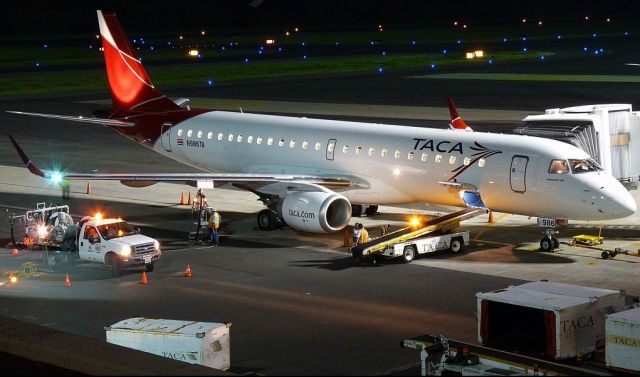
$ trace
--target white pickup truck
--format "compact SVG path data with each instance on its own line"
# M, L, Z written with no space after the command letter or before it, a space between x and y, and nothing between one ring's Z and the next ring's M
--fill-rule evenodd
M18 246L29 247L38 246L42 251L50 268L56 268L59 264L77 259L101 263L109 265L113 276L119 276L123 268L134 267L144 267L147 272L153 271L155 264L160 258L161 254L159 242L153 238L140 234L139 230L122 219L85 216L78 223L74 223L67 206L46 207L43 203L38 203L36 210L27 211L26 215L15 216L10 220L21 219L25 226L25 234L22 243L13 242Z

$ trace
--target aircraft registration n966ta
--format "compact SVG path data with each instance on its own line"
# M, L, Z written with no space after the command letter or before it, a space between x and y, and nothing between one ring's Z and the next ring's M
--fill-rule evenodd
M119 180L126 185L138 187L162 181L186 183L201 187L234 186L257 194L268 208L258 213L258 223L262 229L273 229L282 219L294 229L321 233L341 230L349 223L353 208L376 209L378 204L396 204L420 202L455 206L484 205L491 210L537 217L585 220L602 220L626 217L636 212L636 203L626 189L612 176L603 171L584 151L563 142L527 136L470 132L390 125L191 109L186 99L171 100L155 88L113 13L97 11L113 105L111 113L105 118L14 112L28 115L105 125L126 137L170 158L201 169L203 173L143 174L64 174L42 171L31 162L12 137L12 142L32 173L51 179ZM462 121L456 128L468 129Z

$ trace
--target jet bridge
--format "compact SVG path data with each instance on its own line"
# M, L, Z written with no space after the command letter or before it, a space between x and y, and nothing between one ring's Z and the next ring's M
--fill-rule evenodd
M446 232L458 227L461 221L488 213L488 208L468 207L458 211L434 218L421 225L419 228L415 227L407 227L388 234L365 243L352 247L350 250L356 260L367 254L374 254L382 250L391 245L437 232Z
M523 126L515 129L513 133L552 139L571 144L583 150L599 163L601 167L619 180L629 189L637 189L640 172L640 114L632 111L632 106L628 104L599 104L564 108L547 109L543 115L529 115L523 121Z

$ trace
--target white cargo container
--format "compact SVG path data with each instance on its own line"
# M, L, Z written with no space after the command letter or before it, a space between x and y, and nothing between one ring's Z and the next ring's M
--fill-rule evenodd
M154 319L135 317L118 322L110 326L105 327L107 342L177 360L195 364L199 364L221 370L228 370L230 366L230 338L229 329L231 324L159 319Z
M506 350L532 354L538 356L546 355L558 359L564 359L588 354L595 351L598 346L598 339L602 340L604 332L604 315L624 305L624 293L615 291L544 282L535 282L486 293L477 293L478 319L478 338L481 343Z
M606 317L606 346L605 350L606 356L606 367L625 371L640 372L640 308L632 309L613 314Z

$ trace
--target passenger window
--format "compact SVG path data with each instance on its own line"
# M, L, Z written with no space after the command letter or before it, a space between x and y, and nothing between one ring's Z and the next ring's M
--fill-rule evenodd
M387 157L388 153L387 149L382 149L381 154L382 157Z
M188 130L187 135L187 137L191 137L193 133L193 132L192 130Z
M568 174L569 172L569 166L567 160L556 159L551 162L548 173L553 174Z
M358 146L355 151L356 155L359 155L362 151L362 147L360 146Z
M181 137L183 134L183 130L181 129L179 129L177 133L177 136Z
M267 143L270 147L273 143L273 138L271 137L269 137L267 141Z
M213 136L213 133L212 132L208 132L207 137L210 141L211 140Z
M308 147L308 141L303 141L302 146L303 149L307 149Z
M350 146L346 145L343 147L343 152L344 154L348 153L349 147Z
M218 139L219 141L223 140L224 136L223 133L219 133L218 135Z
M410 160L413 160L414 158L415 153L413 152L409 152L407 157L409 161Z
M398 150L396 150L394 154L394 156L396 159L400 158L401 154L402 153Z
M257 136L256 143L257 144L259 145L263 143L262 142L263 139L260 135L258 138Z
M253 141L253 135L252 137L251 135L247 137L247 143L251 144Z
M296 143L296 142L295 140L291 140L290 143L290 148L294 148Z
M450 164L455 164L456 160L456 156L450 156L449 161Z
M315 146L315 150L320 150L321 148L321 144L320 142L316 142Z
M238 143L242 142L243 138L243 135L238 135L237 139L236 139Z
M435 161L436 163L440 163L442 160L442 155L439 154L435 156Z
M470 165L471 160L470 157L465 157L463 161L463 164L466 166Z
M421 157L421 161L426 162L428 159L428 154L426 153L422 153Z
M478 161L478 167L484 167L486 162L487 161L483 158L480 158Z
M232 141L234 140L234 136L233 134L229 134L228 139L228 141Z
M279 141L279 146L282 147L285 143L285 139L283 138L282 137Z
M197 136L198 140L199 139L202 137L203 133L202 131L198 131Z
M369 147L369 156L373 157L375 153L375 148L371 147L370 149Z

